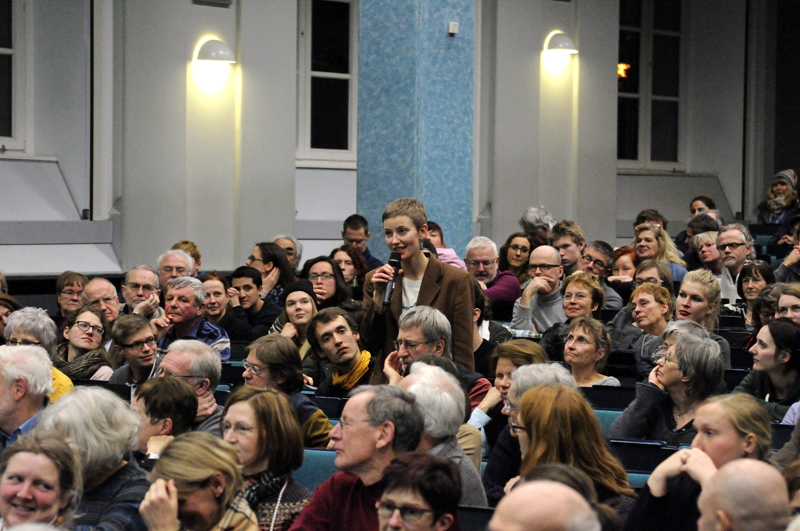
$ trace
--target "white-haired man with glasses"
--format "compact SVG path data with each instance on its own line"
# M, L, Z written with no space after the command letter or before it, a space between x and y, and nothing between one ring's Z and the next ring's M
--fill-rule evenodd
M151 319L156 319L164 316L164 310L159 306L161 292L158 277L156 270L147 265L140 265L131 269L126 275L125 282L120 288L125 302L120 309L120 315L141 314Z
M746 260L756 258L753 249L753 239L748 230L744 225L737 223L721 226L717 242L717 247L723 260L724 268L720 282L722 299L727 299L729 303L733 304L740 298L737 291L737 282L738 276Z
M483 236L479 236L472 239L467 245L465 262L468 272L478 281L486 296L490 300L494 319L501 321L510 321L512 316L514 301L521 296L520 286L515 274L510 271L498 271L498 264L499 258L496 244L491 240Z
M560 289L564 269L561 264L561 255L557 249L543 244L532 251L529 258L528 280L522 287L522 296L515 302L511 328L539 333L543 332L555 324L564 322L566 318L563 307Z

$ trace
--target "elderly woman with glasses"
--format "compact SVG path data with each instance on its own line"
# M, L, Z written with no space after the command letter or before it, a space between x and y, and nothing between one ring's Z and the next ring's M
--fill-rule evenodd
M636 384L636 398L614 422L609 431L610 437L641 439L665 441L669 445L677 446L691 443L697 432L693 423L697 406L708 397L716 393L724 374L719 345L711 339L704 337L702 329L677 332L683 327L669 326L664 334L664 344L656 350L655 356L658 360L647 381Z
M95 380L108 381L113 372L106 350L102 346L106 339L110 328L103 312L90 306L84 306L78 310L67 314L63 331L63 336L67 341L58 346L56 353L53 359L53 365L73 380Z

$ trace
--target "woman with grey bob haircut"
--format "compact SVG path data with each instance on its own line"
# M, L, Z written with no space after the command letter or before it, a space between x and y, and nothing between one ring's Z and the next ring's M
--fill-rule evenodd
M719 345L711 338L701 338L689 333L667 334L665 342L655 353L657 364L650 374L647 382L638 383L636 387L636 398L614 422L609 431L609 437L661 440L672 446L689 445L697 433L693 423L696 409L703 400L716 393L722 381L724 368Z
M9 315L7 323L5 327L4 335L7 345L12 337L18 340L27 341L22 336L30 336L38 341L39 345L46 350L50 358L55 354L57 345L57 328L55 322L50 318L45 310L39 308L27 307L14 312Z
M79 452L82 465L84 495L75 522L76 526L98 526L112 528L145 529L138 508L149 487L144 471L128 460L136 441L141 420L124 401L109 391L98 387L78 387L70 394L45 409L35 429L52 431L71 441Z

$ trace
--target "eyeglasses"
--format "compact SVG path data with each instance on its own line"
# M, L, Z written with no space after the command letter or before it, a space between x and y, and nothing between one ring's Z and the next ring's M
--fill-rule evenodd
M566 343L573 341L578 344L584 346L590 346L593 344L592 343L588 341L585 337L581 336L576 337L571 334L569 334L566 339Z
M188 268L182 267L177 267L165 266L160 269L160 271L169 274L175 273L181 276L185 276L188 272Z
M494 264L497 259L496 258L492 260L465 260L465 262L468 266L472 268L478 268L481 264L485 268L489 268Z
M77 290L65 289L60 292L68 298L77 298L81 296L82 292L82 290Z
M591 256L587 254L581 256L583 261L587 264L595 263L593 264L600 269L604 269L608 264L600 260L596 259Z
M156 339L153 335L143 340L134 342L129 344L117 343L117 345L137 351L142 349L146 345L152 348L156 346Z
M402 340L398 339L393 342L395 349L399 351L404 348L410 351L415 350L419 346L425 344L429 344L429 341L419 342L412 341L408 340Z
M195 376L189 375L179 375L175 374L168 370L162 367L159 367L154 375L157 377L167 377L190 378L196 378Z
M261 366L255 365L250 363L243 359L242 364L245 369L245 370L249 370L253 375L257 375L261 373L261 371L265 369L266 368Z
M767 263L762 260L745 260L743 263L744 266L751 265L759 266L760 265L768 265Z
M258 262L264 262L262 259L254 257L255 256L251 255L247 257L247 261L251 263Z
M652 277L648 277L650 278L637 278L634 282L635 286L637 287L641 286L645 284L659 284L663 283L663 281L659 279Z
M578 293L574 295L568 293L563 296L563 301L568 302L573 300L577 302L583 302L587 300L589 296L584 293Z
M516 435L520 430L524 430L524 427L520 426L516 423L511 423L510 426L510 431L514 434Z
M379 501L376 506L379 517L383 519L389 519L394 515L395 511L399 511L401 519L408 524L412 524L417 523L426 513L434 513L434 511L432 510L409 506L397 506L390 502L384 501Z
M39 342L34 342L27 340L22 340L10 339L7 341L7 345L11 346L15 346L19 345L24 346L38 346L42 344Z
M520 409L517 407L515 407L511 405L509 401L506 401L504 404L503 411L507 412L505 413L509 413L512 411L517 411Z
M292 248L288 247L284 249L285 253L287 256L291 256L295 255L295 250Z
M740 247L746 245L745 243L738 243L735 242L731 243L721 244L717 243L717 249L720 251L724 251L728 248L730 248L732 252L736 250Z
M321 278L322 279L326 281L328 281L334 278L334 276L332 273L324 272L324 273L317 274L319 273L313 273L309 274L308 279L313 282L316 281Z
M99 308L103 306L107 306L114 301L118 299L116 295L115 297L108 297L95 300L87 302L88 306L95 308Z
M223 435L228 433L232 429L237 436L245 437L249 435L256 430L256 428L247 426L240 424L231 425L231 424L226 422L222 424L221 432L222 430Z
M155 286L147 284L142 284L131 282L127 284L128 288L137 293L140 289L146 293L155 291L157 289Z
M529 271L534 272L538 269L542 271L542 272L546 272L552 269L560 266L562 264L529 264Z
M676 359L670 357L668 353L669 347L665 344L661 344L653 353L653 357L657 360L664 359L665 362L669 362L678 363Z
M530 251L530 247L521 246L515 245L517 244L513 244L509 246L509 249L515 252L520 252L524 254L526 254Z
M82 332L87 332L91 329L95 333L101 337L104 333L104 328L99 326L94 326L87 322L83 321L76 321L75 324Z

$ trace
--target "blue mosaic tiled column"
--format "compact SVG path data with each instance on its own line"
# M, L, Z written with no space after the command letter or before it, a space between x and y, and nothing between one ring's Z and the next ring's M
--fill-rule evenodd
M374 236L370 249L384 260L389 256L382 237L381 215L387 204L398 197L416 197L425 203L429 218L439 223L445 232L445 242L462 256L472 231L472 183L474 83L474 0L361 0L359 18L358 176L358 211L368 219ZM453 37L448 35L448 22L459 22L459 33Z

